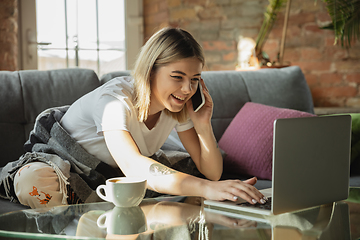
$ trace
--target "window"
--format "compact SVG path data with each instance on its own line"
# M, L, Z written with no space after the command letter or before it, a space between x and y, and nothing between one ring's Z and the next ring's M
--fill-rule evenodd
M143 34L142 19L142 0L54 0L50 1L46 0L22 0L20 3L20 10L21 20L20 24L22 36L22 69L34 69L45 70L76 67L93 69L100 76L105 73L115 71L130 69L137 53L142 45ZM36 5L36 14L28 14L30 9L35 9L35 6L28 5ZM131 42L126 40L131 38Z

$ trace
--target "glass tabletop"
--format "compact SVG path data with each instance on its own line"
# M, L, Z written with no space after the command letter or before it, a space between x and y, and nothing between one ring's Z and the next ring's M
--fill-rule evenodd
M0 239L22 238L27 239L182 239L274 239L278 240L299 239L360 239L360 188L351 188L349 198L345 201L333 203L301 211L273 216L254 215L240 212L212 211L205 207L201 198L187 197L163 197L151 199L144 199L140 206L129 208L119 208L108 202L61 206L50 208L17 211L0 215Z

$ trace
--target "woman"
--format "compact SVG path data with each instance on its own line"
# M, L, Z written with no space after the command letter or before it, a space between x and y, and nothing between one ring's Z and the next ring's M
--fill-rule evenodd
M161 193L175 195L198 196L215 200L228 200L235 201L239 196L253 204L257 202L265 203L264 196L253 186L256 181L256 177L243 182L238 180L218 181L222 173L222 158L212 130L211 122L213 103L201 75L205 62L201 47L189 33L183 30L174 28L164 28L153 35L142 48L134 68L132 77L123 77L114 79L76 101L67 111L61 120L61 124L71 136L89 153L114 168L119 168L127 176L141 176L147 179L148 189ZM169 168L150 158L163 144L175 126L180 139L198 169L207 179L198 178ZM22 190L20 181L25 182L16 175L14 182L16 195L21 203L33 207L40 207L25 193L29 190ZM202 85L205 98L205 104L198 112L194 112L190 99L200 84ZM52 189L52 198L47 202L55 204L62 195ZM29 168L22 168L22 171L30 171ZM40 165L37 169L44 169Z

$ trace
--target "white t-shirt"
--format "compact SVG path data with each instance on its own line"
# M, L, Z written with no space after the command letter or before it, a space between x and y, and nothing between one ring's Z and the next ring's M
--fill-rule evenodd
M142 155L147 156L153 155L163 145L174 126L178 132L185 131L193 127L193 123L190 119L184 123L180 123L176 120L162 112L155 126L150 131L144 123L137 120L137 112L134 107L133 102L133 79L130 77L117 77L108 82L91 92L85 95L72 104L61 120L62 125L75 140L91 154L113 167L118 167L111 155L107 147L102 132L108 130L124 130L130 132Z

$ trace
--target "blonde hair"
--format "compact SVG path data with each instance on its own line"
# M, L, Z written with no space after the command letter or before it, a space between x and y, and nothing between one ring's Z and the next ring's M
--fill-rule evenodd
M168 27L160 30L153 35L152 36L141 49L135 64L132 74L135 82L134 91L134 105L138 112L138 120L144 122L147 118L149 114L151 89L150 82L151 77L154 75L158 68L167 64L175 62L185 58L194 57L199 59L203 66L205 65L205 61L202 48L193 37L191 34L184 30L177 28L172 28ZM164 112L180 122L185 121L188 117L188 115L185 107L179 112L171 112L166 109Z

